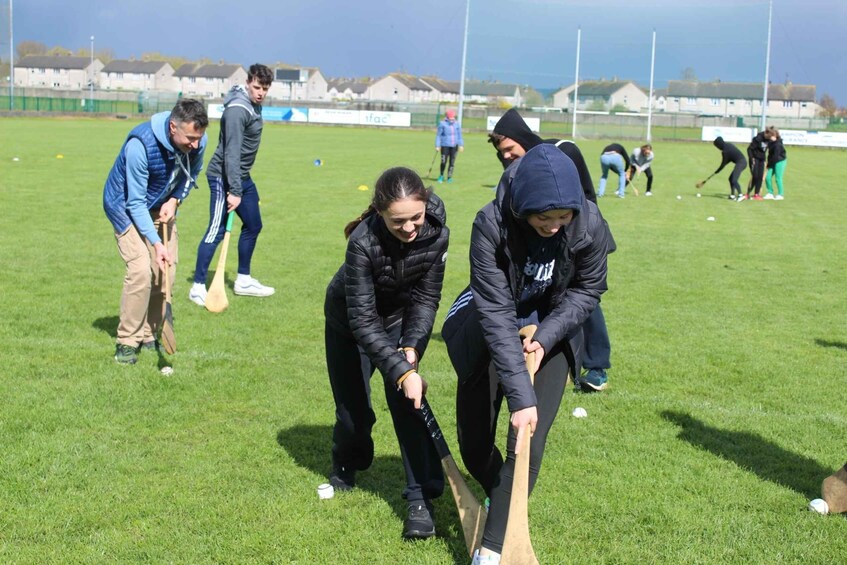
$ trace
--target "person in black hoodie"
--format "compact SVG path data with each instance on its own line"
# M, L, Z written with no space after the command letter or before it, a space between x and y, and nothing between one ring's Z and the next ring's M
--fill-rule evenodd
M333 433L331 485L339 491L354 488L356 472L369 468L375 455L371 433L376 417L371 405L369 379L377 368L383 377L384 391L400 448L406 479L403 495L408 504L408 516L404 523L403 537L407 539L431 537L435 533L431 500L442 494L444 482L440 461L419 409L428 384L418 372L418 363L426 351L441 295L449 236L444 205L413 170L401 167L387 169L377 180L371 205L361 216L347 225L345 231L348 241L345 261L328 285L325 303L325 338L327 366L335 404L336 421Z
M524 155L530 149L542 143L553 144L572 160L578 172L582 189L586 199L596 204L597 200L589 170L581 152L574 142L567 140L544 140L534 133L515 109L510 109L498 121L489 137L489 141L497 150L497 155L505 169ZM607 371L611 366L611 345L603 312L599 304L583 325L585 346L583 350L582 365L583 374L574 379L576 385L585 392L601 391L606 388L608 381ZM610 237L611 246L610 253L615 250L614 240Z
M741 201L743 199L739 182L739 177L746 168L747 164L745 157L735 145L724 141L723 137L719 136L713 140L713 145L722 152L722 160L720 166L714 171L713 176L717 174L730 162L734 163L734 167L729 177L729 181L731 192L729 199Z
M608 229L596 205L585 198L574 162L551 144L537 145L503 173L494 200L479 211L472 226L470 260L471 275L470 290L453 304L441 331L457 376L457 421L460 452L466 467L491 499L481 547L474 559L478 563L485 562L502 551L515 463L515 445L528 426L532 429L530 456L530 490L536 483L547 438L561 402L569 368L577 375L582 341L581 327L606 291L607 253L610 244ZM505 460L495 443L498 415L504 397L511 415ZM538 374L532 385L524 356L533 351ZM533 337L521 340L518 330L530 323L539 326Z
M760 194L765 174L765 161L768 142L765 136L765 132L759 132L751 141L747 148L747 157L751 174L751 178L749 182L745 199L751 199L751 192L754 192L753 199L758 200L764 200Z

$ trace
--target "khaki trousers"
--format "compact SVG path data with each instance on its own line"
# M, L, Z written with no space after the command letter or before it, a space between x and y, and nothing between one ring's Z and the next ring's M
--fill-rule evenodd
M115 235L119 252L126 265L126 270L120 304L120 317L117 332L117 343L134 347L154 339L158 334L164 315L165 292L159 267L155 260L155 250L139 233L133 224L124 233ZM178 258L178 235L175 222L173 219L168 225L169 233L169 254L175 259L169 273L172 292ZM160 237L164 240L164 225L154 219L154 224Z

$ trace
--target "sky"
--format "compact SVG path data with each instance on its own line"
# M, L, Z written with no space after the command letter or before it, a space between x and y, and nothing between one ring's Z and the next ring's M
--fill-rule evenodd
M458 80L461 75L466 2L461 0L254 0L246 4L221 0L190 2L182 0L85 0L0 0L0 57L9 60L8 5L12 2L14 44L29 40L73 50L89 48L91 35L95 35L95 53L106 48L119 60L153 52L193 60L202 58L245 65L284 63L319 68L326 78L380 76L396 71ZM700 81L761 82L765 79L769 0L470 0L465 77L523 84L546 90L572 84L576 75L577 29L580 34L579 79L627 79L648 88L650 80L652 32L656 32L654 88L663 88L690 68ZM769 81L817 85L817 98L828 93L842 106L847 106L847 67L841 59L847 52L839 42L847 28L847 0L773 0Z

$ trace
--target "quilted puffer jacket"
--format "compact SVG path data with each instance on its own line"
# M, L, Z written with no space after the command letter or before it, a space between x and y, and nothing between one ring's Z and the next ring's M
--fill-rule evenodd
M394 383L413 368L397 348L412 347L417 351L418 359L422 358L428 344L441 296L449 236L443 202L433 193L427 204L425 221L418 236L410 243L401 242L389 232L381 216L377 214L370 215L359 224L349 237L345 262L332 279L327 289L325 307L326 321L337 329L350 332L387 381ZM392 343L385 329L396 323L403 323L400 343Z

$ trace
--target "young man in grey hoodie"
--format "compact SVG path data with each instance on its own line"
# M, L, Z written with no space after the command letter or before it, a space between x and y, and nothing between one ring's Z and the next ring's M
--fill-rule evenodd
M276 289L264 285L250 275L252 257L262 225L258 190L250 175L260 144L263 126L262 105L273 80L272 71L266 65L254 64L249 69L246 84L233 87L225 98L218 145L209 163L207 174L211 196L209 225L199 245L193 283L189 293L190 300L204 307L207 291L205 283L209 267L217 246L224 236L228 213L234 211L243 222L238 244L238 275L234 284L234 291L236 295L263 297L273 295Z

